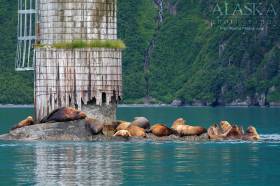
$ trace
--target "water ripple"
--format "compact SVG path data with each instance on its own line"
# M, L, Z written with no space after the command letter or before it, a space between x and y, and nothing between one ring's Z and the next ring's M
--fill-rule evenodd
M264 134L266 135L261 135L261 141L268 143L280 143L280 134Z

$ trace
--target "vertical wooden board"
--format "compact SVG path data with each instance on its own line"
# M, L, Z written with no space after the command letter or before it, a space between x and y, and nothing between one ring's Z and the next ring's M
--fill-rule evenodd
M68 41L76 39L116 39L117 35L116 4L116 0L105 1L103 0L82 0L69 1L53 0L48 0L46 1L40 1L40 22L41 20L40 28L42 36L41 38L43 44L51 44L56 41Z
M102 92L106 93L106 103L109 104L113 95L113 90L117 93L116 97L121 96L122 92L122 80L121 76L122 72L121 65L121 50L101 49L75 49L71 50L57 49L38 49L37 53L36 74L35 100L37 114L37 118L41 119L54 109L63 106L70 106L69 101L70 96L72 101L76 99L77 108L81 108L81 99L86 103L95 96L97 105L102 105Z

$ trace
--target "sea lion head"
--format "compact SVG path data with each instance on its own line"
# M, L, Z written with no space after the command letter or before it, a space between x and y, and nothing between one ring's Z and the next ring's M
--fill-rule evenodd
M28 116L27 119L29 121L33 121L33 117L32 116Z
M121 130L117 131L114 135L114 137L118 136L122 137L126 137L126 138L131 136L131 135L128 130Z
M219 136L219 128L217 124L214 124L208 128L207 133L209 137L209 139L217 139Z
M241 128L236 125L233 125L227 136L235 139L239 139L242 138L243 134Z
M260 138L260 137L255 127L251 126L249 126L246 131L245 138L247 140L259 140Z
M120 121L120 123L117 127L117 129L116 127L117 131L123 130L127 130L127 129L130 125L131 123L130 122Z
M87 116L85 112L83 112L71 107L67 107L62 110L64 110L64 114L70 118L81 119L85 119Z
M251 126L249 126L246 131L246 134L255 135L259 135L255 127Z
M231 128L231 124L227 121L221 121L220 124L220 126L222 130L222 132L226 132L227 131Z
M186 121L182 118L179 118L174 122L179 125L184 125Z
M171 128L174 129L175 129L180 125L185 125L186 123L185 124L186 121L182 118L178 118L178 119L174 121Z
M80 111L79 114L80 117L82 118L86 118L87 116L85 112Z

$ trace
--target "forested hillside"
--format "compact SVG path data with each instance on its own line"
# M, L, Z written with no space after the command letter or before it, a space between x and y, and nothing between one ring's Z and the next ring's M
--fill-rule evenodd
M16 36L17 14L17 1L13 0L12 1L8 0L0 0L0 61L0 104L8 104L6 103L18 104L33 103L33 78L32 73L15 73L14 68L16 53Z
M118 37L125 42L127 47L124 52L123 64L124 98L124 103L141 103L146 102L157 103L161 102L169 103L178 98L189 104L202 105L244 104L253 105L263 105L280 103L280 45L279 40L280 30L279 25L280 3L276 0L271 0L265 4L252 5L245 0L241 1L226 1L231 3L227 4L223 1L210 0L206 1L185 0L118 0ZM33 85L32 73L14 73L14 63L16 44L16 1L0 0L0 37L1 41L0 48L0 103L32 103ZM233 20L239 20L238 26L228 23Z

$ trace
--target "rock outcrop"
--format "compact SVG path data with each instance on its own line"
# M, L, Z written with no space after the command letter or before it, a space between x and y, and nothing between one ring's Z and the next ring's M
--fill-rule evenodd
M192 136L180 137L175 135L171 135L166 137L158 137L152 134L147 134L147 138L128 137L130 138L116 137L112 137L101 134L93 135L89 127L86 126L86 120L78 120L76 121L63 122L55 123L50 123L38 124L16 129L9 132L8 134L0 135L0 140L27 140L50 141L91 141L95 142L102 141L140 141L172 141L193 141L208 140L208 135L204 134L200 136Z

